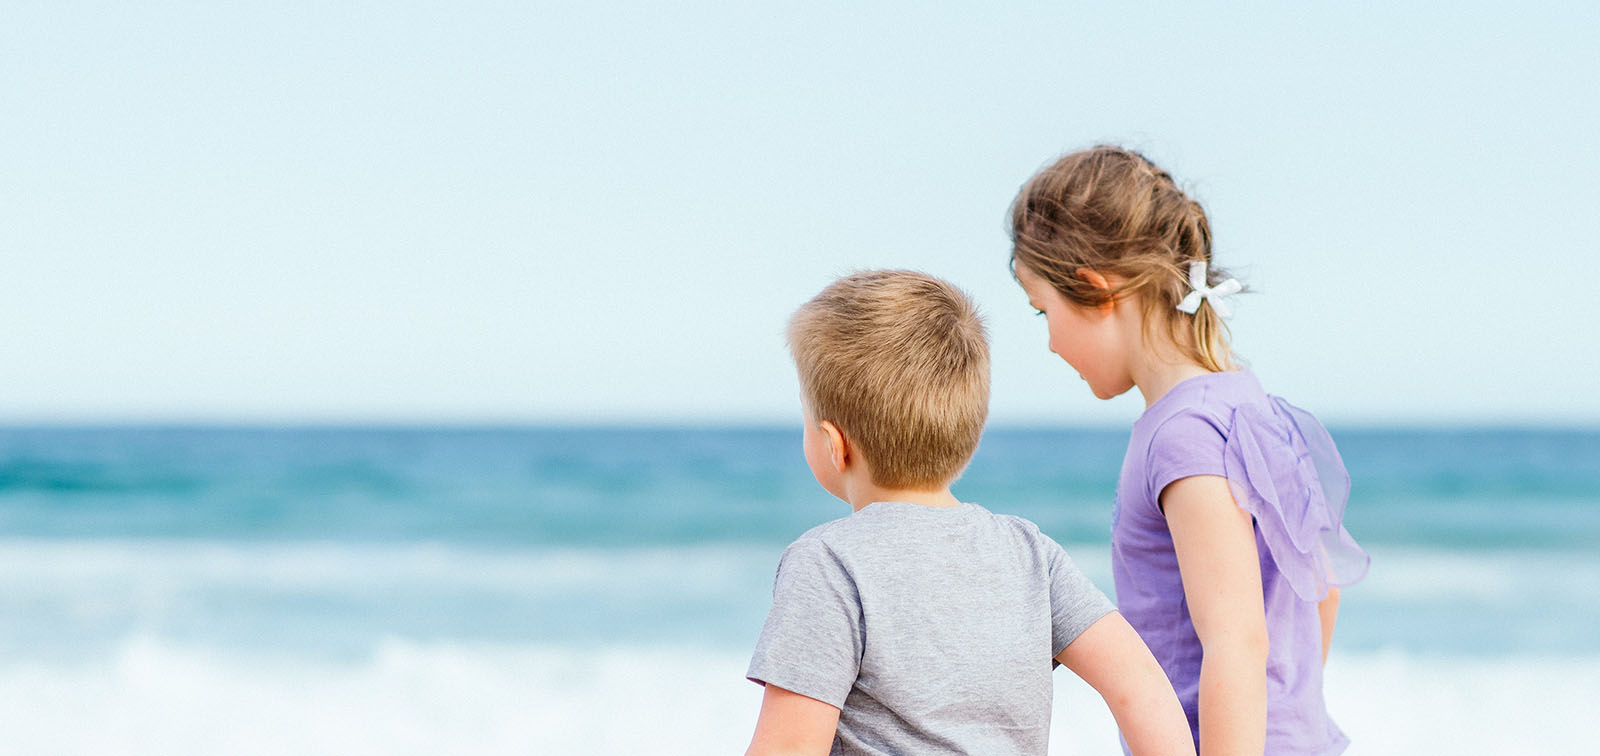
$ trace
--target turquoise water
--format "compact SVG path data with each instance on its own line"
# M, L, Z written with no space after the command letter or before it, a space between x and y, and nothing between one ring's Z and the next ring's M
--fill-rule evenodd
M794 429L202 429L125 428L0 430L0 536L11 556L78 554L61 572L41 558L9 572L28 581L0 595L0 654L81 653L112 647L134 632L265 652L357 654L383 636L587 643L655 638L737 648L750 639L765 607L766 584L779 549L803 530L848 511L816 487L803 463ZM1354 482L1348 527L1374 555L1373 590L1350 590L1339 640L1356 648L1471 654L1600 652L1600 432L1520 430L1415 431L1335 430ZM956 493L993 509L1028 516L1073 550L1104 586L1109 503L1125 440L1118 431L990 430ZM155 590L168 598L156 609L129 599ZM102 582L90 578L96 563L108 568Z
M0 729L29 753L696 753L742 749L758 697L741 668L765 614L778 553L799 532L849 511L818 488L802 462L797 429L384 429L0 429ZM1600 699L1600 431L1334 429L1355 483L1346 524L1375 558L1369 578L1346 592L1330 668L1330 707L1368 753L1426 752L1445 722L1465 753L1581 752L1585 738L1571 724ZM1036 520L1104 588L1110 589L1107 544L1112 493L1126 438L1121 432L993 429L955 490L962 498ZM1115 751L1115 732L1093 694L1059 693L1062 753ZM1503 742L1485 722L1543 723ZM1427 701L1427 718L1395 719L1392 711ZM610 713L621 706L634 716L622 727ZM84 730L84 718L109 723L106 730Z
M314 539L353 542L423 541L479 545L617 547L717 543L780 544L817 522L839 515L838 505L817 489L798 454L798 431L787 429L131 429L0 429L0 535L52 538L206 538L239 541ZM1419 431L1345 430L1336 435L1355 482L1349 511L1353 529L1363 542L1453 548L1592 549L1600 537L1600 432L1515 430ZM1126 438L1121 431L990 430L956 491L964 498L1030 517L1063 542L1103 542L1107 509Z

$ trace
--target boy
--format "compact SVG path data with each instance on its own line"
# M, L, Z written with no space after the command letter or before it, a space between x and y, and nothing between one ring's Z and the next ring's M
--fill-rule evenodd
M809 530L783 553L775 582L773 604L747 674L766 689L749 754L1045 754L1053 694L1051 659L1069 667L1105 697L1132 754L1194 754L1187 720L1164 673L1137 635L1056 544L1030 522L957 500L948 489L975 451L988 409L988 351L983 325L968 297L946 282L913 271L869 271L839 279L798 310L790 322L788 338L800 378L805 412L804 455L822 488L850 504L854 514Z

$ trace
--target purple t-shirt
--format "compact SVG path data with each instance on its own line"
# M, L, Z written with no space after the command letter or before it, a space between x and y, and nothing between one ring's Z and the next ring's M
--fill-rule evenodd
M1172 682L1198 743L1198 693L1202 650L1186 603L1176 555L1158 496L1168 484L1185 477L1208 474L1228 478L1235 500L1254 517L1268 633L1266 754L1270 756L1338 754L1349 742L1327 714L1322 692L1321 629L1317 604L1331 588L1354 582L1364 575L1369 560L1341 526L1349 479L1326 430L1309 414L1265 393L1251 372L1211 373L1183 381L1149 407L1135 423L1119 481L1112 525L1112 562L1118 607L1150 648Z

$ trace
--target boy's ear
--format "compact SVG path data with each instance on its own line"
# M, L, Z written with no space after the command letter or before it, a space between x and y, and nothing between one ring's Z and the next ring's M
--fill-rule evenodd
M825 420L818 422L818 428L824 435L827 444L830 460L835 470L842 473L852 460L849 446L847 440L837 426L830 421Z
M1085 267L1076 270L1075 275L1093 287L1104 292L1109 292L1113 287L1112 283L1106 276L1099 272ZM1097 309L1107 313L1115 310L1115 301L1107 298L1107 301Z

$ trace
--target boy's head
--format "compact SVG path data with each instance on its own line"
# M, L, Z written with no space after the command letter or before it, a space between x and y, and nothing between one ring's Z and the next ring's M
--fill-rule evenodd
M876 485L887 489L932 490L946 486L959 475L976 449L986 417L989 392L988 348L983 324L972 301L954 285L913 271L881 270L856 273L837 280L796 311L789 324L788 341L797 366L808 423L832 422L861 453Z

